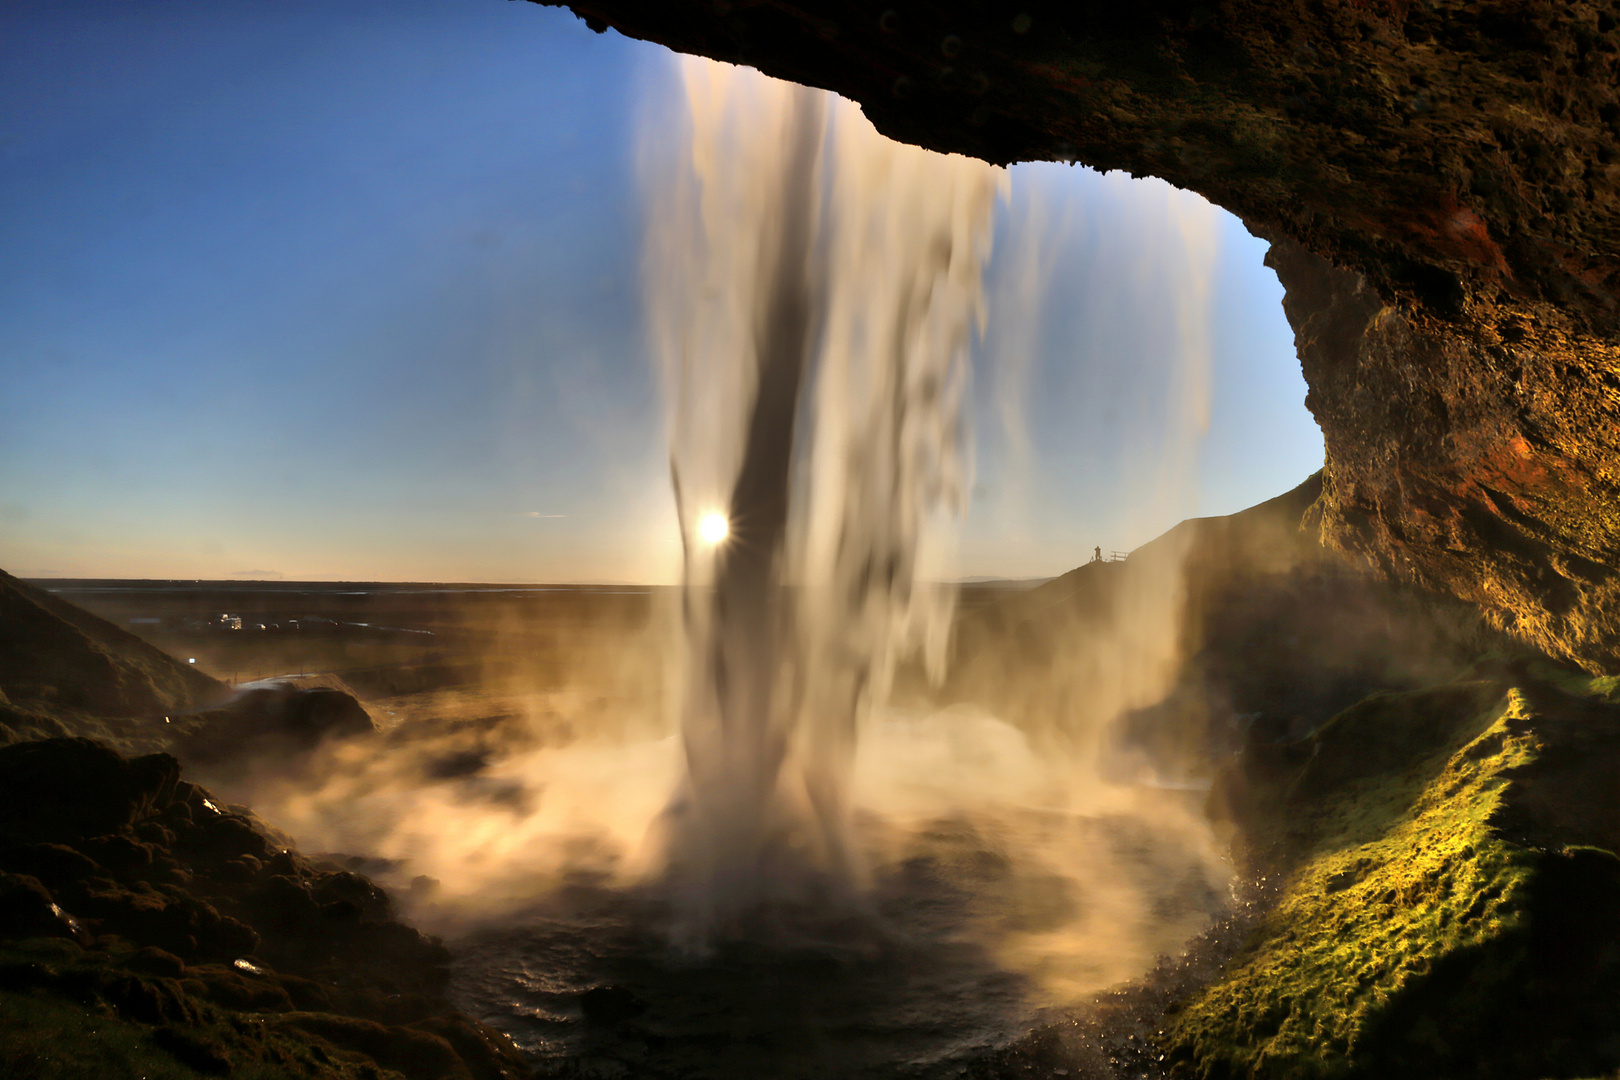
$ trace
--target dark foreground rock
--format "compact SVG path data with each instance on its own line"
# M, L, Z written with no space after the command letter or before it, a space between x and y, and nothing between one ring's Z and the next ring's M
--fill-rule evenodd
M386 892L339 864L307 858L283 835L242 807L221 804L181 776L178 761L164 753L131 759L87 739L53 739L0 747L0 1013L6 1017L0 1074L22 1077L285 1075L423 1080L515 1080L530 1073L506 1038L450 1009L443 998L449 957L442 945L398 921Z

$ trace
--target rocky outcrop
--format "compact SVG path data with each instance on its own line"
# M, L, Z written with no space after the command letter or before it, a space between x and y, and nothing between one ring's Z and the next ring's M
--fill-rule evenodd
M245 690L221 707L188 717L173 741L174 752L189 763L211 767L215 771L233 766L271 765L284 768L293 761L310 754L329 741L376 736L378 730L368 712L352 694L328 687L302 689L284 685Z
M997 161L1059 159L1162 177L1230 209L1278 244L1274 264L1290 289L1289 318L1309 329L1300 345L1313 410L1327 438L1329 483L1321 520L1333 544L1479 605L1504 626L1595 671L1620 670L1620 595L1607 583L1620 556L1620 518L1611 513L1620 439L1620 83L1620 12L1587 0L1358 0L1313 4L1282 0L983 4L962 0L864 5L835 0L578 0L568 5L592 24L837 91L859 102L881 131L908 142Z
M6 1018L0 1073L42 1077L91 1075L102 1062L104 1075L285 1075L422 1080L519 1080L530 1071L507 1039L450 1009L443 996L449 956L442 945L397 920L389 895L342 863L305 857L287 837L242 807L227 805L182 778L178 761L162 753L128 760L104 745L83 738L24 742L0 749L0 1011Z
M1387 303L1359 273L1335 268L1290 239L1275 238L1267 259L1288 291L1284 304L1309 386L1307 404L1321 423L1331 465L1318 519L1329 542L1395 577L1451 592L1488 613L1498 625L1545 650L1599 672L1615 669L1620 652L1620 585L1613 568L1620 553L1620 518L1610 510L1620 498L1614 464L1620 461L1620 429L1613 414L1620 378L1606 367L1614 355L1609 346L1588 342L1577 352L1550 346L1527 324L1512 322L1481 338L1416 311Z

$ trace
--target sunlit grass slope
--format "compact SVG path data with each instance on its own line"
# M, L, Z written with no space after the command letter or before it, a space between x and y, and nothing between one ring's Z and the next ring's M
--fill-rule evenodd
M1285 883L1276 906L1218 980L1172 1016L1163 1041L1183 1072L1202 1077L1521 1077L1609 1073L1620 1051L1620 862L1610 851L1577 843L1581 830L1565 820L1562 841L1543 827L1550 815L1515 803L1516 788L1531 789L1538 763L1571 725L1570 710L1591 710L1544 683L1539 692L1478 681L1411 693L1376 695L1338 715L1276 767L1250 779L1251 835L1282 870ZM1581 719L1614 730L1612 709Z

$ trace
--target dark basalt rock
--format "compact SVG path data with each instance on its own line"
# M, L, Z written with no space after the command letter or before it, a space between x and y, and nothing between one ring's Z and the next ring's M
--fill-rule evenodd
M418 1080L450 1077L513 1080L530 1072L505 1037L450 1011L442 996L449 956L442 945L397 920L390 897L375 884L344 866L305 857L281 834L244 808L227 805L180 777L176 759L161 754L130 760L88 739L60 739L0 746L0 992L28 992L27 999L5 999L10 1036L35 1031L11 1009L49 1014L51 1000L66 1008L105 1008L119 1023L150 1026L149 1042L192 1071L224 1075L249 1062L315 1076L376 1076L376 1065ZM366 1055L372 1072L342 1066L345 1053Z
M0 837L38 841L112 834L150 816L156 807L169 805L174 796L179 775L179 762L164 753L128 760L106 746L87 739L73 738L22 743L0 750Z
M627 989L618 986L606 985L590 988L580 995L580 1009L587 1021L598 1024L613 1025L632 1019L647 1011L648 1005Z
M175 732L172 745L176 753L190 765L205 768L211 781L232 783L274 762L278 771L291 774L300 771L297 764L333 741L376 737L378 728L358 700L346 692L325 688L275 687L246 690L219 708L189 716Z
M906 142L995 161L1066 160L1163 178L1211 198L1271 240L1329 459L1321 523L1332 545L1361 554L1384 571L1459 595L1538 646L1596 672L1620 669L1620 592L1611 584L1620 555L1620 515L1614 514L1620 427L1620 21L1610 5L1582 0L1432 0L1302 4L1281 0L1169 0L1157 3L941 0L885 7L837 0L574 0L567 5L591 24L838 92L857 101L879 130Z
M22 936L77 937L75 924L54 902L48 891L36 877L0 872L0 924L8 933Z

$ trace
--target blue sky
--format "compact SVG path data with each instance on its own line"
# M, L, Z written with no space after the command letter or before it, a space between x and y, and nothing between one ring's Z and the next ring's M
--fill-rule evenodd
M364 580L655 580L669 577L673 536L655 383L641 333L635 136L650 99L672 90L665 50L587 29L569 13L505 0L12 3L0 11L0 446L0 567L28 576L226 577L251 573ZM1090 550L1140 544L1187 512L1227 513L1283 491L1321 465L1321 449L1262 244L1223 214L1213 282L1211 426L1186 463L1186 491L1148 507L1139 496L1142 471L1165 452L1154 416L1168 370L1156 271L1130 229L1156 196L1148 187L1074 168L1015 168L1010 222L1037 191L1052 222L1052 270L1021 387L1029 464L1007 458L989 407L1002 372L981 372L981 489L965 524L963 574L1041 575L1063 571ZM1148 261L1123 285L1119 261Z

